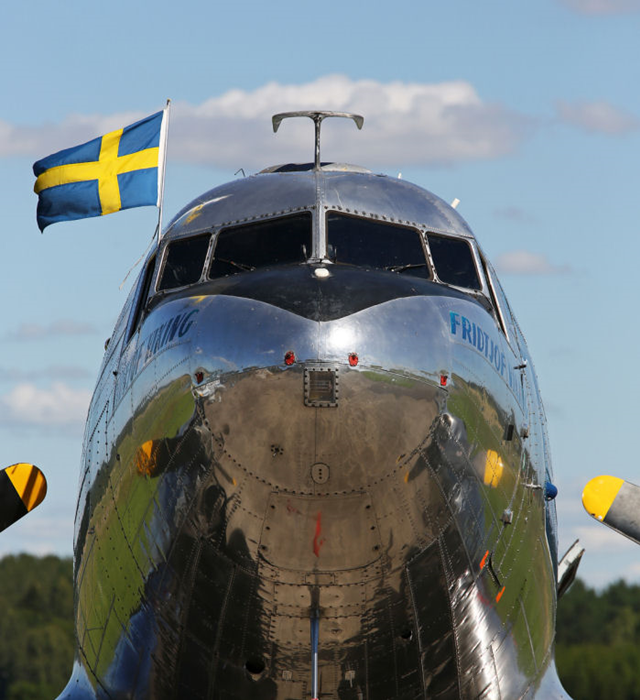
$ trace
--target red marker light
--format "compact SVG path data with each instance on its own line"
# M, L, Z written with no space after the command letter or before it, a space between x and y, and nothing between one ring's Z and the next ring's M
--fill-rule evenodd
M284 357L284 361L287 366L290 366L294 364L296 360L295 353L292 351L287 351Z
M489 550L487 550L481 562L480 563L480 569L482 569L485 567L489 554Z
M349 363L351 367L354 367L358 365L359 359L357 354L355 353L350 353L348 359Z
M195 374L195 378L197 383L199 384L203 381L204 375L202 371L197 371Z
M448 379L447 375L441 375L440 378L440 386L442 387L446 387L447 385Z

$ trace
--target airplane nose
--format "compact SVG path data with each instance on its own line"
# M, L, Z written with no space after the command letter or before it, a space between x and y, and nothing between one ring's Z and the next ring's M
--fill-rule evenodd
M198 321L196 381L193 386L214 445L214 457L237 482L255 478L263 480L266 490L263 496L278 512L285 506L277 499L298 495L336 494L344 496L369 489L395 472L408 479L420 445L425 441L444 404L451 369L442 297L413 296L393 299L332 320L316 321L255 299L215 296L201 301ZM303 569L313 562L315 554L310 548L307 558L300 553L289 554ZM270 542L284 533L269 525L264 546L270 551L276 551ZM367 503L349 504L346 500L336 511L347 513L366 508ZM314 507L306 503L294 506L312 520L315 516ZM368 538L368 551L380 543ZM288 496L269 497L271 490ZM324 522L327 528L332 516L326 514Z
M444 575L437 562L415 572L417 584L403 572L413 552L431 545L451 525L452 513L434 474L439 441L447 444L443 413L452 383L447 298L433 294L397 296L368 306L357 298L354 313L318 318L317 311L327 299L315 299L316 313L299 313L248 295L209 295L198 300L192 356L197 363L192 368L202 479L191 516L215 566L236 567L231 594L236 610L249 606L263 633L238 646L236 629L224 629L232 667L244 664L247 658L260 658L266 674L276 679L284 668L297 683L308 677L311 621L317 619L322 671L334 653L353 660L362 658L365 630L382 625L382 616L392 609L398 633L405 636L396 643L414 651L419 633L410 607L408 585L439 586Z
M471 649L475 643L475 618L469 613L474 566L482 570L488 560L485 528L489 488L500 505L509 469L492 444L477 450L474 419L476 390L465 386L459 351L468 349L470 321L464 337L452 317L488 324L485 310L470 297L427 280L408 280L393 272L331 271L319 280L311 265L287 274L253 272L189 289L158 300L146 316L129 366L138 373L131 392L139 408L132 431L138 441L135 472L153 484L162 479L158 495L167 541L175 543L166 556L170 566L191 571L184 580L190 619L204 620L194 644L220 654L220 686L239 688L238 696L252 696L245 684L308 683L311 627L319 639L319 672L340 667L345 675L369 657L369 631L393 624L368 675L386 683L381 668L413 654L413 669L423 648L441 649L429 663L444 683L456 683L444 661L454 654L450 626L453 607L442 591L455 584ZM462 357L479 377L487 360L474 350ZM421 688L417 674L403 682L407 688ZM116 381L125 383L127 372L120 372Z

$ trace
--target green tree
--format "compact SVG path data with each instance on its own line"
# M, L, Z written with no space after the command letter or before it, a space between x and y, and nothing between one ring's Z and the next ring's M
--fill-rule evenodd
M640 696L640 586L630 585L620 580L599 593L589 588L578 579L558 604L556 661L560 677L566 689L572 696L581 700L637 700Z
M50 556L39 558L23 554L3 558L0 562L0 605L3 613L0 617L0 700L52 700L66 684L72 667L74 648L72 570L71 560Z

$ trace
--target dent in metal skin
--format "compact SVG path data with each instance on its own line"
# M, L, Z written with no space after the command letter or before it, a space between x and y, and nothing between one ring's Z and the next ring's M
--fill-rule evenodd
M96 391L88 422L76 533L76 620L79 659L63 697L156 698L310 698L311 677L310 618L319 614L319 696L352 699L563 697L553 663L555 583L545 528L545 506L540 490L529 487L544 482L546 441L528 375L511 371L522 363L482 305L458 293L395 298L331 321L312 320L256 299L200 292L197 285L191 294L169 296L149 313L127 347L119 338ZM304 404L304 370L331 369L339 383L337 407L316 408ZM484 330L496 344L491 357L456 330L451 313ZM168 326L184 328L165 343ZM283 358L291 350L297 361L288 367ZM507 508L514 514L509 525L501 518ZM352 352L359 357L355 368L348 363Z

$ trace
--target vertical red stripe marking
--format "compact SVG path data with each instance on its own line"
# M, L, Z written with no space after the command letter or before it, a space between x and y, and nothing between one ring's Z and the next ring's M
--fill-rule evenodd
M320 540L321 530L321 512L319 511L317 515L315 527L315 535L313 541L313 550L316 557L319 557L321 547L324 543L324 540Z

